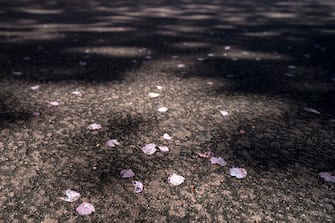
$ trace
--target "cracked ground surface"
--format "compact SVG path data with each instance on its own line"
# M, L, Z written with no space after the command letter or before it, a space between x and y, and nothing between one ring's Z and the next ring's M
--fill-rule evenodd
M335 2L323 0L290 1L286 0L232 1L189 1L185 0L175 1L99 1L87 0L73 1L5 0L0 3L0 211L1 222L314 222L334 222L335 186L318 177L319 171L335 172L334 137L335 118L334 73L334 46ZM120 179L119 171L128 168L134 169L135 179L144 183L143 193L135 194L130 180ZM227 160L227 167L212 166L209 161L198 157L196 152L211 151ZM147 143L169 146L170 152L148 156L140 150ZM91 216L79 216L75 210L81 200L92 203L96 210ZM82 194L80 201L67 203L59 199L68 187ZM247 178L237 179L229 176L229 167L244 167L248 172ZM179 186L170 186L166 179L173 173L183 175L186 181ZM116 138L121 144L111 149L105 144L109 138ZM86 128L93 123L100 123L103 128L92 132ZM316 108L321 114L307 113L304 108ZM168 142L161 137L167 132L173 139ZM156 99L148 97L149 92L160 93ZM163 106L169 108L164 114L156 110ZM59 106L48 105L52 101L60 102ZM220 114L223 110L228 112L228 117ZM82 95L73 95L72 91L79 91ZM32 112L39 112L40 116L34 117ZM34 85L39 85L39 89L31 90Z

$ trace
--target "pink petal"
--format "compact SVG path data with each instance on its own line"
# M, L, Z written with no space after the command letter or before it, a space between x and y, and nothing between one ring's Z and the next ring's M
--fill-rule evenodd
M319 111L313 108L309 108L305 107L304 109L307 113L308 112L316 114L321 114Z
M215 153L208 151L207 152L201 153L197 153L199 157L205 158L209 158L215 155L213 154Z
M333 175L329 172L321 172L320 171L319 176L325 180L326 181L335 183L335 175Z
M231 168L230 171L230 175L240 179L241 178L243 178L247 176L247 172L246 169L242 168Z
M151 92L148 94L149 97L154 98L158 97L160 94L159 93Z
M180 68L185 68L185 65L183 64L178 64L177 67Z
M65 191L65 194L66 198L60 198L63 200L69 202L73 202L79 199L81 195L77 192L69 189Z
M223 158L219 157L211 157L210 160L212 164L217 164L221 166L225 166L227 164L225 160Z
M102 125L101 124L93 123L94 124L90 124L88 127L89 130L95 130L103 128L102 127Z
M172 138L168 135L170 134L165 133L163 136L164 139L167 140L171 140Z
M55 101L49 102L49 104L53 106L58 106L59 104L59 102Z
M186 179L182 176L178 175L174 173L172 175L168 177L168 182L171 184L176 186L182 184L185 180Z
M169 148L166 146L160 146L158 147L160 151L165 152L169 152Z
M156 145L152 143L151 143L149 144L148 144L143 147L142 146L142 150L145 154L150 155L154 154L155 153L157 149L156 150Z
M136 175L135 174L131 169L124 169L120 171L120 174L121 178L130 178Z
M163 87L158 85L157 87L156 85L157 89L161 90Z
M107 141L106 144L107 146L111 147L115 147L115 145L119 145L119 142L115 139L111 139Z
M40 116L40 112L32 112L33 116L36 117Z
M30 87L32 90L36 90L40 88L40 85L37 85Z
M76 209L76 211L77 211L79 215L88 215L96 211L95 210L95 209L93 205L89 203L85 202L81 203Z
M224 116L228 116L230 114L226 111L220 111L220 113Z
M143 191L143 184L139 181L132 181L133 186L135 187L134 190L135 193L139 193Z

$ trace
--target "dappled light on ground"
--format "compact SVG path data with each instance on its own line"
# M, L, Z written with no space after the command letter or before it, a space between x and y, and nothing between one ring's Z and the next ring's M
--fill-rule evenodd
M50 1L32 0L6 1L0 1L0 165L2 220L6 222L259 222L332 222L334 218L334 180L335 74L334 69L335 41L335 3L327 0L290 1L286 0L224 0L172 0L108 1L98 0Z

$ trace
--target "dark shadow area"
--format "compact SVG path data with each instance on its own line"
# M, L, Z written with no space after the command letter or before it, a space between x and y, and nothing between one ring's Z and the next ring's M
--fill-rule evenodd
M12 125L18 125L20 126L32 119L32 113L28 111L21 110L21 109L14 106L17 103L15 97L12 95L5 94L1 94L0 97L0 130L1 130L8 127Z

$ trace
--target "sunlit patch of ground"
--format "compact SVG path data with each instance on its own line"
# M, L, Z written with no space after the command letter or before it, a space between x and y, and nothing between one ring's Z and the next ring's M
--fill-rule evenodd
M319 172L335 170L334 142L334 75L333 70L334 48L332 32L318 32L332 29L334 3L323 1L290 2L286 1L260 1L256 3L249 1L200 1L196 4L188 1L86 1L78 2L54 1L27 1L13 2L1 8L0 53L1 62L0 77L0 204L2 208L0 219L5 222L332 222L334 218L335 191L334 183L326 182L318 176ZM227 166L212 165L208 159L200 158L196 153L210 151L227 161ZM149 143L168 146L169 152L157 152L149 157L140 148ZM93 203L96 211L88 216L79 216L75 210L82 201ZM59 199L68 188L80 192L81 198L72 204ZM246 168L248 175L241 180L229 175L230 167ZM169 184L168 177L174 173L184 176L186 181L177 187ZM132 169L136 175L131 179L120 179L121 169ZM131 180L141 181L145 187L141 193L135 194ZM120 144L110 148L105 144L110 138L119 140ZM102 128L94 131L87 129L91 123L101 124ZM319 18L318 22L309 20L309 12ZM165 140L162 136L167 132L173 139ZM149 92L158 93L159 97L149 97ZM161 107L169 108L166 112L158 112ZM52 106L49 102L58 102L59 106ZM310 108L314 109L321 114L312 113ZM224 116L219 111L226 111L228 115ZM293 10L300 8L308 12Z

